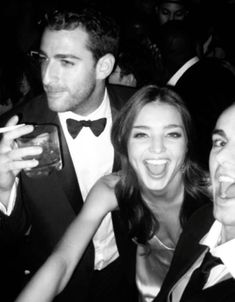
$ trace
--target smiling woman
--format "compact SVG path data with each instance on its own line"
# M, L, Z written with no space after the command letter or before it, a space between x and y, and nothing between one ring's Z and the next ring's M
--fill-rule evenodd
M81 258L87 244L94 235L103 218L109 211L120 210L121 217L130 237L136 244L136 260L132 268L133 261L126 254L128 275L134 276L130 283L137 282L140 301L152 301L159 291L162 283L169 268L176 244L182 229L195 211L207 201L205 185L203 181L205 177L204 173L192 159L191 132L191 118L181 98L169 87L161 88L151 85L142 88L128 101L115 120L112 129L112 142L120 158L122 169L116 174L107 175L99 180L91 190L87 198L82 211L71 225L55 251L31 281L19 298L16 302L39 301L49 301L65 287L77 263ZM136 271L136 276L130 273Z
M193 138L191 117L180 96L174 92L173 88L167 87L160 88L151 85L139 90L128 102L115 122L112 129L112 138L115 149L120 155L122 167L122 177L116 188L120 209L124 211L123 215L128 212L127 224L133 237L137 238L138 242L145 244L155 232L158 227L158 223L159 215L155 215L149 210L149 206L155 208L154 213L159 211L164 212L165 206L180 204L183 208L178 210L177 220L180 219L182 226L189 217L200 202L187 201L188 197L196 199L203 191L202 181L204 176L202 171L198 166L193 159L193 149L192 142ZM165 214L169 220L169 211ZM134 198L137 196L141 196L141 198ZM157 175L156 171L161 172ZM153 170L154 165L155 174Z
M129 141L128 150L131 165L138 175L138 179L146 189L150 189L160 191L164 191L166 188L169 193L169 186L184 187L180 185L182 182L182 168L184 165L184 161L187 148L187 140L185 136L185 132L181 116L175 107L157 101L146 105L140 112L133 125Z

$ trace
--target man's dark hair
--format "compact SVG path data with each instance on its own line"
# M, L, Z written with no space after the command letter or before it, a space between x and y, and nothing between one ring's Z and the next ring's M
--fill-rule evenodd
M87 47L92 53L96 61L106 54L110 53L116 57L118 53L119 39L119 27L115 20L108 16L104 15L100 12L91 8L84 8L77 11L73 11L73 12L65 10L56 10L52 12L45 14L44 20L40 21L44 28L57 31L62 30L73 30L80 27L88 34L89 38L87 42Z

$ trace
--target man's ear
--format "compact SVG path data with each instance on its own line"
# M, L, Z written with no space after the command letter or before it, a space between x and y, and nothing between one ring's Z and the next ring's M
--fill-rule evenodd
M105 79L110 75L113 70L114 65L115 63L115 59L113 55L111 54L107 54L103 56L98 60L96 67L96 78L99 79Z

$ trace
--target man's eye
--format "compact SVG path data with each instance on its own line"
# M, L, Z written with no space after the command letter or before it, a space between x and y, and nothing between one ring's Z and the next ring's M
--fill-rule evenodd
M177 18L181 18L184 17L185 13L184 11L179 11L181 12L177 12L176 15Z
M164 9L162 9L161 12L163 15L169 15L169 14L168 10Z
M42 64L46 62L47 61L47 57L42 55L38 55L38 58L37 59L40 64Z
M34 62L42 64L43 63L49 59L44 55L36 51L31 51L30 54L30 56Z
M215 147L222 147L226 145L226 142L224 140L220 139L212 139L212 146Z
M61 60L61 64L64 66L69 66L67 67L72 66L74 65L74 62L67 60L63 60L65 59Z

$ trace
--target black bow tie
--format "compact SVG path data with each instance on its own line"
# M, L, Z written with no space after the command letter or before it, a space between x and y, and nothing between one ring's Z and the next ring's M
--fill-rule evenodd
M83 127L90 127L95 136L99 136L103 131L106 125L106 118L100 118L102 119L94 120L95 121L87 120L89 121L83 120L79 121L71 119L67 119L66 121L68 130L70 134L73 138L77 138L76 137Z

